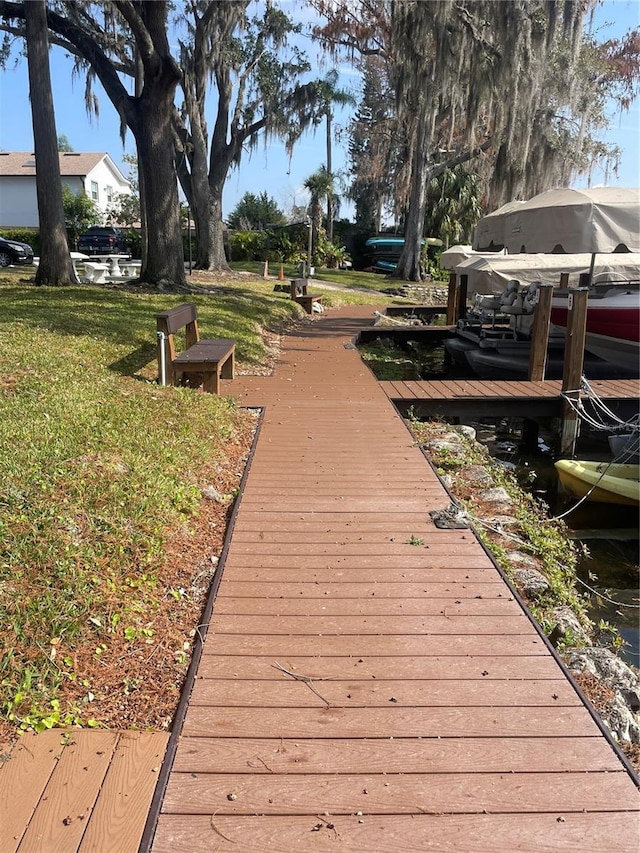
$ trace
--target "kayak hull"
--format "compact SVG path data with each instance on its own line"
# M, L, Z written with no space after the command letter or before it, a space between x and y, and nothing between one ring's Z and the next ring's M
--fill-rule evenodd
M555 465L562 488L571 495L582 498L586 496L588 501L633 506L640 506L640 466L636 464L612 464L605 462L596 462L573 460L558 460Z

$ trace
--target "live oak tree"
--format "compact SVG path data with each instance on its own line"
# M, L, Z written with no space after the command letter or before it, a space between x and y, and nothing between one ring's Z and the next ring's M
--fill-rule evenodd
M138 153L142 220L147 236L140 278L161 288L184 286L184 275L176 181L178 175L196 223L199 268L227 270L223 244L222 195L230 169L239 165L243 153L272 136L284 137L289 149L323 108L319 90L314 82L300 84L300 76L311 70L308 61L295 45L287 48L287 40L300 30L281 9L267 0L260 18L247 15L248 2L232 0L191 0L179 8L168 2L121 0L100 4L55 0L47 17L52 42L63 47L76 59L76 68L87 73L85 100L90 111L98 108L91 84L97 76L125 125L133 132ZM24 18L24 3L0 2L1 28L20 36L19 24ZM180 65L171 55L167 33L169 10L176 8L181 12L174 23L186 29L186 37L180 40ZM218 107L210 141L204 112L212 79ZM130 96L121 80L135 78L135 94ZM179 110L174 102L178 83L185 97Z
M249 3L223 0L213 3L194 0L187 4L184 18L188 36L180 45L184 107L175 117L178 176L195 218L198 241L197 267L212 270L228 269L224 253L222 209L223 190L231 168L239 166L244 153L255 148L260 141L275 137L283 138L289 151L302 133L318 116L318 91L315 82L301 83L301 76L310 71L310 64L297 46L288 41L301 30L276 4L266 0L260 17L247 14ZM210 79L217 97L214 125L210 142L205 113Z
M147 223L147 251L143 258L141 279L161 289L180 289L186 285L177 186L175 175L172 125L175 92L181 72L170 51L167 33L167 17L170 4L161 0L117 0L100 6L85 3L63 2L55 3L57 11L47 10L47 21L51 42L62 46L86 68L90 68L89 81L94 76L98 78L121 119L123 136L127 126L136 140L141 182L144 186L145 212ZM13 36L23 36L27 4L0 1L1 28ZM130 95L119 75L131 73L132 63L136 66L142 83L137 94Z
M49 64L49 48L45 1L41 0L32 0L25 7L26 41L35 156L37 161L36 186L40 226L40 240L41 252L35 278L36 285L57 285L78 283L68 249L60 176L58 148Z
M635 31L623 39L599 45L584 34L585 20L595 1L512 0L505 4L488 0L344 0L310 0L327 22L316 31L335 51L346 50L349 56L374 57L381 61L395 96L395 128L398 141L389 161L397 207L405 210L405 247L396 275L414 280L421 276L420 255L428 184L448 170L467 163L482 177L485 205L490 209L511 198L526 197L588 171L595 161L615 157L615 152L599 141L598 132L607 125L604 107L607 97L616 96L623 108L637 95L639 37ZM367 154L361 138L358 153L361 158Z

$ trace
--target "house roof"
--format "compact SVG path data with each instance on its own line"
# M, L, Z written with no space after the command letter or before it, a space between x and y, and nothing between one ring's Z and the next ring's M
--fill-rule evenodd
M91 153L59 152L60 168L60 174L64 177L86 177L105 157L111 169L125 181L120 171L106 152ZM0 176L35 176L36 172L34 152L10 152L0 151Z

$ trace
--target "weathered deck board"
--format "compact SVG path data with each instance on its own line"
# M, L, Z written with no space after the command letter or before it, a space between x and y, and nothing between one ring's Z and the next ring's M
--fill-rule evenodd
M370 681L402 679L407 683L413 680L475 680L504 680L511 684L523 680L554 680L564 676L560 668L551 655L539 655L523 661L515 654L503 657L488 655L404 656L396 655L390 656L345 657L329 656L287 656L277 662L291 671L314 676ZM273 655L236 655L208 654L203 657L198 671L200 679L216 679L249 680L254 678L277 680L282 679L282 674L275 665Z
M151 800L154 792L167 741L167 735L163 733L144 733L124 732L120 734L118 746L101 790L89 824L79 849L81 853L105 853L109 850L120 851L127 849L136 850L143 833Z
M444 681L395 679L369 681L359 680L340 680L330 675L320 676L310 682L317 692L311 690L308 683L284 676L286 681L261 680L256 672L255 680L245 679L240 683L235 680L198 679L191 695L190 704L208 707L242 707L259 704L268 707L312 708L323 705L317 694L334 708L388 708L390 703L401 707L532 707L536 706L551 707L580 706L580 700L565 679L538 681L533 679L516 681L484 680L480 675L474 680L449 679ZM298 674L305 677L305 672L301 669Z
M336 598L332 598L327 595L316 599L306 598L302 599L276 598L232 598L225 596L220 598L216 607L216 614L293 616L346 615L354 616L369 615L443 615L447 617L458 615L499 616L521 614L521 610L515 599L506 597L487 599L478 596L466 598L462 602L450 594L447 598L419 598L408 600L404 598L387 599Z
M308 815L312 814L347 815L359 812L380 815L410 815L421 812L429 814L485 814L513 813L515 806L521 814L546 812L573 813L633 810L637 805L637 797L624 771L610 772L604 789L597 774L565 772L561 774L543 773L419 773L409 772L397 774L308 774L304 776L275 775L188 773L173 773L164 800L164 813L221 814ZM229 799L229 793L235 794L235 799Z
M261 705L241 708L214 708L194 706L189 709L183 732L185 737L215 735L233 737L280 737L293 739L332 736L336 738L461 737L501 736L524 737L534 735L542 737L593 737L593 720L583 707L539 707L489 708L474 706L462 708L409 708L403 707L325 708L320 700L316 708L266 708Z
M228 598L288 599L292 600L309 598L322 600L326 597L333 598L367 600L373 597L377 599L398 599L404 602L427 598L431 601L457 599L495 599L500 601L513 599L510 593L505 591L501 579L497 578L494 583L479 583L467 581L435 582L429 581L422 583L377 581L371 583L363 582L322 583L318 581L300 581L288 583L275 580L256 581L226 580L223 593L218 597L217 612L224 612L221 608Z
M638 836L635 832L620 834L620 824L624 817L619 813L596 812L564 815L555 810L549 814L451 815L372 816L367 814L348 816L311 815L302 817L237 816L201 816L161 815L154 851L158 853L192 853L196 850L237 851L288 853L292 851L330 851L336 848L361 853L378 853L395 850L405 853L423 853L430 850L439 853L494 853L499 850L527 853L562 853L584 851L587 838L589 853L611 853L613 840L615 853L637 853Z
M499 655L509 657L516 656L549 655L548 650L541 638L533 634L463 635L448 634L440 635L351 635L343 636L285 635L254 634L249 637L235 634L215 634L215 644L205 644L204 656L209 654L236 655L271 655L279 661L291 655L353 657L365 660L370 656L413 657L417 655L439 656Z
M505 773L538 772L618 772L620 764L610 749L599 737L579 738L571 737L480 738L362 739L301 739L296 741L252 738L242 739L217 737L190 738L178 751L174 765L174 772L190 773L244 774L250 772L258 777L268 774L306 775L323 773L329 765L334 774L356 773L363 774L401 773L428 768L431 773L448 772L453 766L458 773L491 772Z
M14 746L0 771L0 850L4 853L70 853L81 850L85 853L137 853L168 738L166 733L118 732L74 729L45 731L39 734L25 734Z

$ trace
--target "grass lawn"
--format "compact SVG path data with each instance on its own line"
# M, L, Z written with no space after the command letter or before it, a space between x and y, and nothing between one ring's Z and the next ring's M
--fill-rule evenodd
M320 268L315 268L314 279L334 283L346 288L355 288L361 290L369 290L377 293L390 289L398 288L407 283L397 279L388 278L387 276L363 271ZM264 268L264 262L243 262L231 262L232 269L241 270L249 270L258 276L262 275ZM286 281L300 276L296 266L285 264L283 272ZM269 275L277 277L279 270L279 264L271 262L268 268ZM447 286L447 280L433 283L438 286Z
M1 327L5 367L0 380L0 552L0 742L16 730L69 724L156 728L169 724L188 663L193 635L223 538L225 525L256 426L256 415L238 408L232 399L156 385L155 313L187 300L197 302L201 336L236 338L239 370L260 372L271 358L265 329L277 330L304 313L286 294L273 292L274 282L237 275L216 280L211 274L194 273L189 282L200 288L196 294L162 294L88 285L60 288L36 288L22 269L0 273ZM367 300L366 295L327 291L325 305ZM203 490L213 491L220 499L203 499Z

